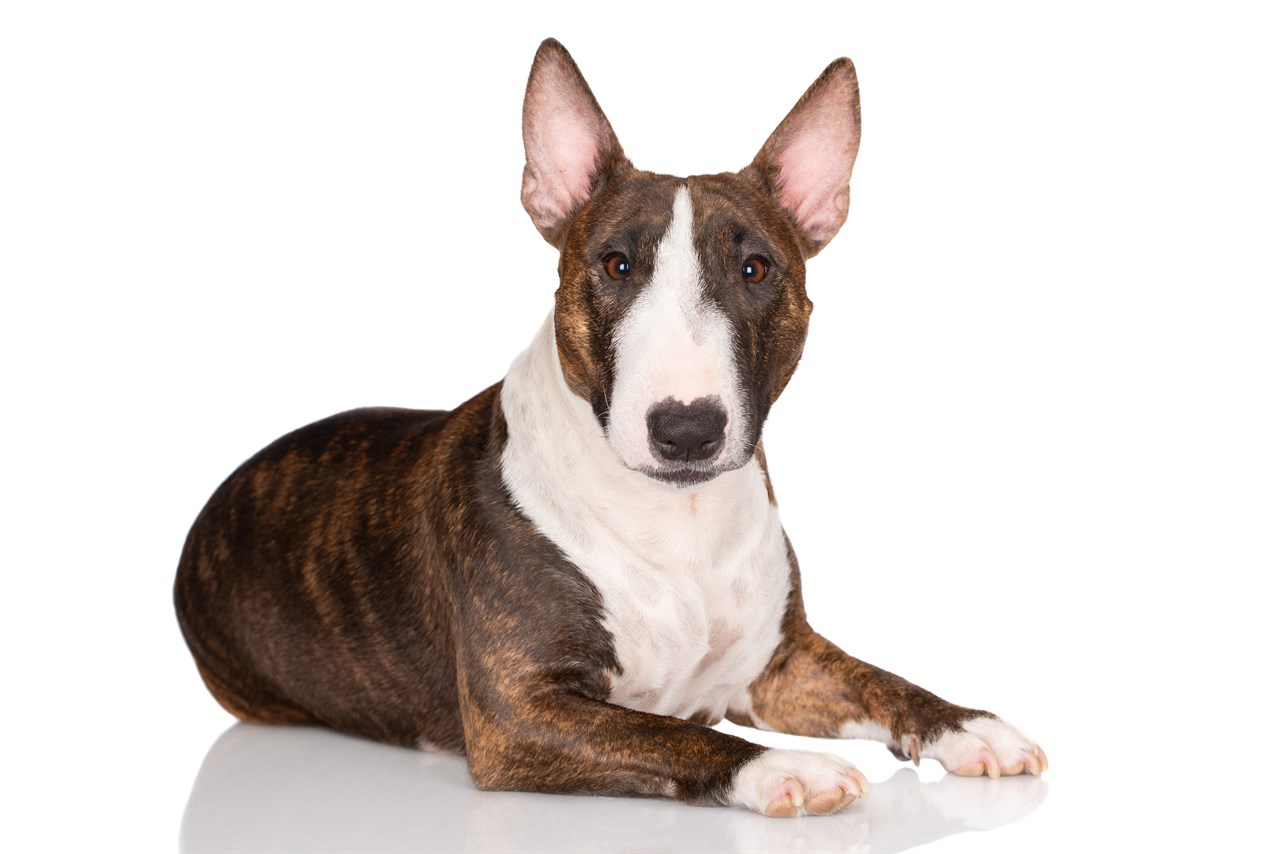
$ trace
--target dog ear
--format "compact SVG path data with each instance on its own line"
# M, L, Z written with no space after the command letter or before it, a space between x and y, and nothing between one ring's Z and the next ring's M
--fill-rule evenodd
M758 172L777 201L791 214L807 242L805 249L809 257L816 254L838 231L847 217L849 205L849 182L860 139L860 110L858 84L854 67L850 59L842 58L832 62L810 87L768 139L748 169Z
M604 178L622 165L629 165L609 123L568 51L555 39L547 39L539 47L530 74L523 107L523 134L526 156L521 196L524 206L537 228L552 245L559 246L563 227L573 212L592 195Z

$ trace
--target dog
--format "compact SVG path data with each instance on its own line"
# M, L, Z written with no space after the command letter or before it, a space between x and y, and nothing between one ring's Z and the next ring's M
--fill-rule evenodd
M561 254L554 310L505 378L450 412L379 408L342 413L286 435L243 464L210 497L186 539L174 586L178 621L203 679L219 703L243 721L319 725L392 744L463 754L478 789L678 798L694 804L742 806L773 817L834 813L868 792L867 779L844 759L824 753L767 748L712 728L719 720L812 737L878 739L900 759L932 758L961 776L1040 774L1048 762L1039 746L990 712L957 706L843 652L806 622L797 560L781 525L760 440L762 425L799 363L811 308L805 289L805 262L829 243L848 216L850 178L860 139L859 90L852 61L840 58L825 69L743 170L678 179L633 167L572 57L558 41L546 40L535 55L523 105L524 169L521 198L536 228Z

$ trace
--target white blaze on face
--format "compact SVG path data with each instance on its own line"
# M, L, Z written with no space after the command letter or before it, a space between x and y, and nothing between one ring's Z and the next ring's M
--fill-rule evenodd
M694 242L692 201L687 186L680 186L675 193L671 222L658 247L650 280L614 332L615 376L609 403L608 442L623 464L632 469L650 469L664 464L650 450L647 416L651 406L671 398L686 405L708 396L718 396L728 414L725 447L714 463L719 467L734 468L745 462L746 438L731 326L723 312L705 297L702 271Z

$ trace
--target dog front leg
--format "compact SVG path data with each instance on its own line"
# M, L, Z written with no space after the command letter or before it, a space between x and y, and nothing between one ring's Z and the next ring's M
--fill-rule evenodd
M989 712L957 706L889 672L857 660L799 621L798 629L788 635L770 663L750 687L751 710L729 713L734 722L796 734L822 737L867 738L883 741L899 759L936 758L947 770L964 776L1038 774L1047 768L1047 756L1035 743Z
M826 753L770 749L688 721L623 708L566 688L518 689L507 680L500 691L466 692L464 719L467 758L473 780L479 789L618 796L647 796L677 799L700 805L737 805L771 816L819 815L838 811L869 790L865 777L845 760Z

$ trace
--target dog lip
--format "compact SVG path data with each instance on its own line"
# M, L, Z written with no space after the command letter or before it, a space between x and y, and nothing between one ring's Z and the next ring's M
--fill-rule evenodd
M675 488L697 486L708 482L726 473L739 469L755 457L752 449L751 453L739 456L735 455L721 454L712 462L706 461L695 463L681 461L659 465L648 464L642 465L626 465L630 470L644 475L653 480Z
M705 469L681 466L676 468L663 469L659 468L646 468L641 470L643 474L654 480L674 486L689 486L698 485L710 481L723 472L719 467Z

